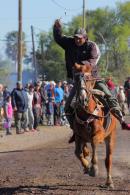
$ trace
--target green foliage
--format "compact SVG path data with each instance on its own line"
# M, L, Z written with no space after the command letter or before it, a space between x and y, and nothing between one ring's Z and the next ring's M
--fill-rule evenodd
M42 33L40 34L39 38L39 46L37 52L37 61L39 65L38 70L39 68L39 73L47 74L47 79L53 80L65 79L66 75L65 69L64 56L64 51L54 42L53 37L51 31L50 34L45 36L44 35L46 34ZM44 42L43 40L44 38Z
M125 78L126 76L130 75L130 63L129 65L130 57L130 52L128 49L128 45L127 41L130 34L130 1L125 3L117 3L116 9L111 9L107 7L94 10L87 10L86 15L86 29L90 40L95 41L99 45L101 52L101 57L99 63L99 69L103 77L108 75L112 75L116 80ZM45 72L48 74L48 78L53 79L64 79L66 74L65 68L64 55L64 51L53 41L52 31L50 31L49 34L44 33L44 32L39 35L39 46L37 52L37 60L39 67L39 72ZM75 29L82 26L82 14L73 18L71 22L66 26L63 27L64 34L73 36Z
M8 77L11 71L11 64L12 66L11 62L7 61L9 60L4 60L0 59L0 83L5 84L3 85L8 84Z
M8 33L7 32L6 38L7 42L6 43L6 49L5 51L7 55L12 61L16 62L18 53L18 33L17 31L13 31ZM22 38L22 43L23 41L22 48L22 55L24 56L26 52L25 36L25 33L23 33Z

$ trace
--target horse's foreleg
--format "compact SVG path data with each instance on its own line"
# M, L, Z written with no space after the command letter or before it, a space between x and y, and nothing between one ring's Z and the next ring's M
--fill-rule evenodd
M105 139L106 149L106 155L105 164L107 172L107 175L106 186L113 188L114 188L114 186L111 175L112 163L112 158L113 146L113 142L114 142L112 138L112 135L111 135Z
M84 158L88 157L90 155L90 151L88 147L87 148L87 144L86 143L83 147L83 150Z
M96 151L96 145L92 140L91 144L92 148L92 154L91 165L92 163L89 175L94 177L95 176L99 175L98 174L98 161Z
M84 155L86 150L84 147L84 144L80 138L81 137L76 136L75 139L75 154L80 161L82 165L84 168L84 173L88 173L89 167L89 163L87 159L86 160Z

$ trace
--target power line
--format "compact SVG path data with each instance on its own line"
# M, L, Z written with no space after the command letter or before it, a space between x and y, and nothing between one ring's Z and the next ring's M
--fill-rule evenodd
M53 3L62 9L66 10L67 11L77 11L82 9L82 7L74 9L68 8L66 8L61 5L54 0L51 0Z
M0 39L0 42L9 42L7 41L9 40L4 39ZM23 42L28 43L32 43L31 39L30 42L28 39L26 42L26 40ZM40 41L34 41L38 43ZM15 42L13 41L9 41L10 42Z
M54 16L49 15L51 16L47 15L49 16L45 16L33 17L23 17L24 22L25 21L32 20L47 20L54 17ZM14 21L18 21L16 20L18 19L14 18L9 17L11 18L1 18L0 16L0 21L6 22L5 21L5 20L8 21L12 21L10 20ZM68 15L66 16L72 16L70 15L66 14Z

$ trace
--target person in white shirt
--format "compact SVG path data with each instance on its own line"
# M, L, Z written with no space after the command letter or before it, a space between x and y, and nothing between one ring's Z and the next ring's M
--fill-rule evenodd
M30 85L29 87L29 91L27 92L28 102L28 112L27 110L28 114L28 124L29 130L34 131L36 130L34 128L33 130L34 122L34 118L32 104L33 106L33 101L34 89L33 85Z

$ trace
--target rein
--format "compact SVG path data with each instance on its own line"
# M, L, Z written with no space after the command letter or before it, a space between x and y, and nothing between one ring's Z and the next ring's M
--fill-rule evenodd
M105 118L103 119L107 118L110 112L110 110L108 111L106 115L102 116L98 115L95 114L98 113L99 109L98 111L99 108L96 108L93 113L87 112L82 106L82 109L87 113L85 114L89 114L91 116L86 120L85 121L83 120L78 117L76 109L74 111L76 119L78 123L83 125L86 124L90 123L91 122L95 119L95 117L99 119L100 118Z

